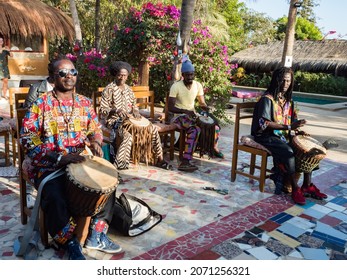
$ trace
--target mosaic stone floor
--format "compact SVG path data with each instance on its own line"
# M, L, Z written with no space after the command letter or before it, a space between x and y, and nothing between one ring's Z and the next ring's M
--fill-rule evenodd
M178 163L176 159L172 162L174 171L167 171L149 166L141 165L136 167L132 166L129 170L120 173L125 183L118 186L117 194L125 192L135 195L143 199L156 211L163 215L163 221L145 234L135 237L125 237L111 229L110 236L124 248L121 253L112 255L84 249L88 259L160 260L187 259L246 259L311 259L315 260L328 259L346 259L347 223L347 166L327 159L321 161L321 168L315 172L314 182L330 196L324 201L311 200L303 207L295 206L288 195L273 195L274 186L271 180L267 180L264 193L259 192L257 184L239 175L235 182L230 182L231 148L231 131L226 129L222 133L220 143L221 148L225 154L225 159L194 158L200 170L193 173L184 173L177 170ZM13 242L23 231L25 227L20 222L18 178L14 169L1 167L0 175L0 260L18 259L13 252ZM57 251L52 248L43 250L42 246L38 259L67 259L63 251ZM213 187L217 189L226 190L227 194L204 190L203 187ZM241 161L246 159L246 155L241 154ZM241 163L239 168L246 168Z

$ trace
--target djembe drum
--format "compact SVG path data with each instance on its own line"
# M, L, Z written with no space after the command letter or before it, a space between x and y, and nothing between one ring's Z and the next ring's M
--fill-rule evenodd
M132 160L135 165L139 163L142 159L146 164L153 163L154 161L152 150L152 134L154 129L152 124L149 120L144 117L137 119L133 117L129 117L129 118L125 120L123 124L123 128L127 131L132 134L133 141L132 148Z
M204 115L197 117L197 124L201 129L200 137L199 138L198 143L198 147L200 151L200 156L201 158L204 154L208 154L211 157L215 156L214 155L215 129L215 121L209 116L202 116Z
M292 138L292 144L296 160L296 171L301 172L308 173L318 166L319 162L326 156L326 149L320 142L313 138L308 136L301 135L297 135Z
M74 163L67 165L66 170L69 185L67 189L67 193L69 208L74 217L82 217L93 216L100 212L111 195L113 195L118 185L118 172L114 165L102 158L94 156L88 156L85 161L78 163Z

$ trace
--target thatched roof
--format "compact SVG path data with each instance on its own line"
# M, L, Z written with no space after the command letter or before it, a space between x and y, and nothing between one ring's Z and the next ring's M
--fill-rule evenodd
M294 41L293 58L293 69L311 72L316 72L331 73L342 76L347 76L347 40L325 40L321 41ZM233 63L237 63L248 71L255 72L269 72L274 70L281 65L283 46L284 42L280 41L276 41L264 45L260 45L237 52L231 58Z
M65 37L71 41L74 39L74 29L71 18L56 8L49 6L38 0L0 0L0 34L8 38L12 35L16 35L26 37L33 35L40 35L44 37L54 38L55 37Z

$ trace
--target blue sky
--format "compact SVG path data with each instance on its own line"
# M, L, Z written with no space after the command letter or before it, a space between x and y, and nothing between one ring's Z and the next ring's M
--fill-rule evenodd
M317 20L317 26L319 27L323 34L325 34L332 30L336 31L336 33L331 35L327 35L327 39L333 39L338 38L338 35L346 35L342 38L347 40L347 0L318 0L315 2L319 3L319 6L315 7L314 10ZM289 0L240 0L245 3L247 7L254 10L258 12L264 13L273 19L277 19L283 16L288 16L289 6Z

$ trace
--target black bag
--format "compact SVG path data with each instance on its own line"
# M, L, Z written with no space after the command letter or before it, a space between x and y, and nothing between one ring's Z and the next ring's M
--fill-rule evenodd
M134 196L127 194L122 193L118 198L116 198L113 216L111 224L111 227L115 229L124 235L129 236L136 236L141 234L149 230L161 222L162 216L150 208L145 202L138 198Z

